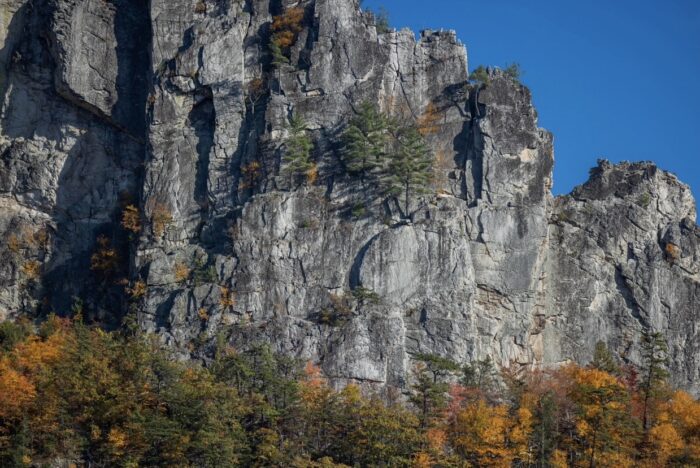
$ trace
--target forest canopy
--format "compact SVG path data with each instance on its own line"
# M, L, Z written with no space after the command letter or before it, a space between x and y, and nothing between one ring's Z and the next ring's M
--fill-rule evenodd
M153 337L139 332L135 324L111 333L54 315L38 327L26 321L0 323L0 466L46 466L60 461L77 466L273 466L296 467L385 466L443 467L488 466L696 466L700 463L700 403L689 394L671 389L663 378L663 343L658 335L647 338L645 367L636 368L619 364L601 343L591 364L585 367L572 364L544 372L497 368L489 359L461 365L441 356L414 355L413 382L404 395L394 391L376 395L351 384L338 391L331 388L317 366L274 353L266 344L239 350L221 344L208 365L177 361Z

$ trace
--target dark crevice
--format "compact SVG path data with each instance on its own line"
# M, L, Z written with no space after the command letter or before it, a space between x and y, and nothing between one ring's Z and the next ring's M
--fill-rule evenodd
M201 207L202 218L206 219L209 209L209 194L208 181L210 154L214 143L214 138L216 122L216 113L211 94L210 88L204 88L208 95L191 110L188 116L188 120L197 138L196 150L197 154L194 195L194 199Z
M361 269L364 258L366 253L373 243L384 231L383 231L373 236L368 242L366 242L356 255L351 268L349 281L350 283L350 289L353 290L357 288L362 286L360 278Z
M121 0L113 2L116 8L114 29L117 46L117 70L116 87L118 98L112 109L113 118L125 127L137 138L142 141L146 141L146 125L145 112L151 73L150 56L152 37L149 2L141 0Z
M158 307L155 314L154 320L156 328L168 330L170 329L170 325L169 321L170 313L173 307L174 301L177 296L180 292L180 290L177 290L171 293L170 293L166 300L161 303Z

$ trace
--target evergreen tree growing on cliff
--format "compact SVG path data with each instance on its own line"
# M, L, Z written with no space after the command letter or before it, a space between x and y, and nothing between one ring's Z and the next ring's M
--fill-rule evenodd
M371 174L383 166L389 148L391 123L389 118L385 115L374 105L368 102L363 102L359 107L357 115L350 120L349 124L342 137L343 145L343 160L349 172L359 175L364 183Z
M427 193L432 171L432 156L423 137L415 126L408 126L400 129L397 136L396 149L391 152L386 171L383 177L383 182L387 194L397 197L400 206L403 202L403 216L406 218L410 217L411 200L421 194Z
M283 173L289 177L292 184L302 176L307 180L311 178L312 173L316 167L311 158L311 152L313 148L313 144L306 130L306 124L302 119L297 116L292 116L289 123L288 130L288 136L285 145L285 152L283 158Z

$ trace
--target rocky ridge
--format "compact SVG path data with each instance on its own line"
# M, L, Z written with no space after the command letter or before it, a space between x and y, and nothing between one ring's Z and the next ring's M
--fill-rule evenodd
M435 353L465 362L490 356L501 365L530 366L589 361L596 341L602 340L625 361L639 362L639 335L645 330L659 330L668 338L673 384L700 392L700 344L697 296L700 291L700 232L695 219L695 202L687 186L650 163L599 164L587 182L565 197L552 197L553 137L539 127L528 89L498 70L490 70L488 87L468 82L466 50L452 31L381 31L354 0L279 1L112 0L0 0L0 88L3 94L0 116L0 233L6 241L0 244L0 319L82 308L87 318L115 327L129 308L137 309L140 324L188 357L205 358L216 340L239 346L262 339L282 351L319 362L336 384L351 381L405 389L415 353ZM403 219L396 204L371 197L345 172L338 137L361 101L377 102L384 111L421 119L430 113L436 127L427 136L435 161L432 194L412 206L412 220ZM313 138L318 174L316 183L297 186L279 174L289 116L303 117ZM272 66L269 50L272 21L290 8L304 8L301 26L289 51L289 65ZM126 205L139 207L141 229L136 234L120 226ZM108 268L95 268L95 254L99 253Z

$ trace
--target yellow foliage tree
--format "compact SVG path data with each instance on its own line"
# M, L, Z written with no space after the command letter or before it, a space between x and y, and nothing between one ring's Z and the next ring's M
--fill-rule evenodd
M614 376L604 371L593 368L584 368L577 366L570 366L566 371L572 382L570 397L577 405L579 411L576 429L586 455L585 456L591 466L613 466L632 466L633 462L631 455L634 451L638 433L638 428L631 416L628 393L623 384Z
M36 390L31 380L13 367L8 358L0 358L0 420L14 420L20 418L27 410L27 406L32 403L36 395Z
M139 233L141 229L141 224L140 215L139 211L137 207L133 205L127 205L124 209L122 213L122 217L121 224L123 228L134 233Z
M117 251L112 247L109 238L101 234L97 239L97 249L91 257L91 269L94 271L98 271L104 274L108 274L117 269L119 260Z
M161 237L167 227L172 221L172 215L168 207L160 203L156 203L152 211L152 225L153 233L155 237Z
M304 17L304 9L300 7L297 7L286 10L283 14L274 17L271 29L273 32L272 42L284 50L294 44L297 34L303 29L302 24Z
M515 458L508 442L508 436L512 425L507 406L503 405L491 406L481 398L466 405L455 417L450 429L452 446L459 454L477 466L510 466Z

